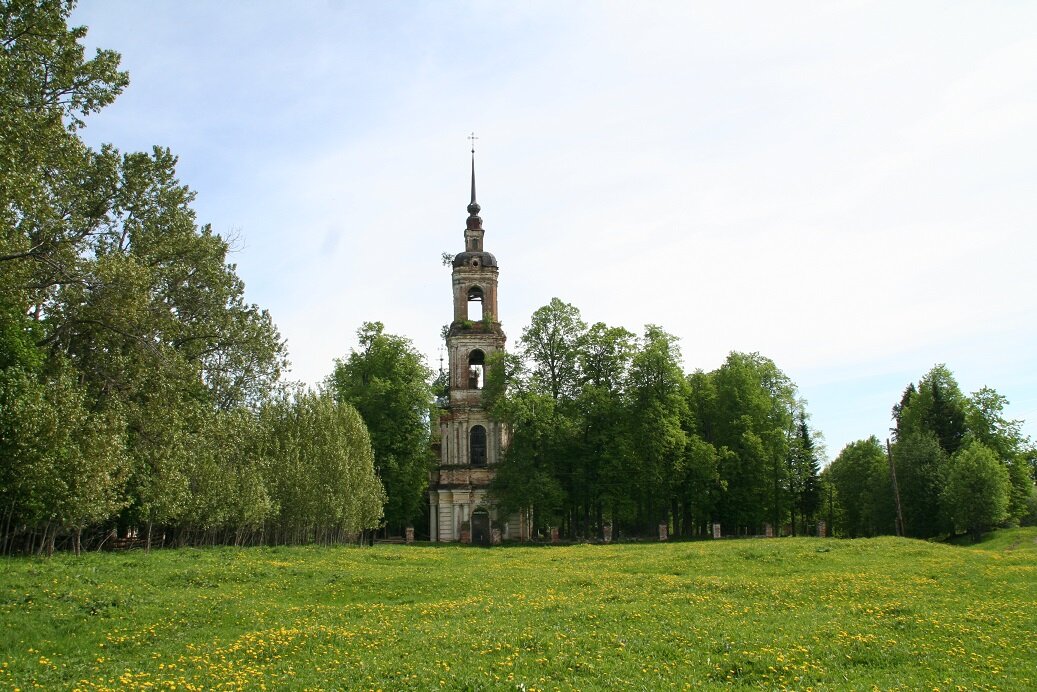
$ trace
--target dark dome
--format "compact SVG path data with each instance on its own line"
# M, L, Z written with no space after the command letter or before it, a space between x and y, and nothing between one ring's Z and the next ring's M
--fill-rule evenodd
M473 266L473 262L478 262L478 266L497 268L497 262L493 254L486 252L463 252L456 255L453 260L452 267Z

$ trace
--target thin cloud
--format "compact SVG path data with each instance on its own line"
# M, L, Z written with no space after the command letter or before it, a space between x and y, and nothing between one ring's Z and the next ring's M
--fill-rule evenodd
M91 28L90 43L122 51L134 84L87 128L86 136L131 150L166 143L181 157L180 175L198 192L198 216L219 230L240 229L245 246L235 257L251 300L269 308L289 343L295 378L315 384L350 350L360 322L375 319L412 339L436 367L441 325L450 319L449 271L439 265L439 253L461 249L469 164L465 133L480 134L477 166L487 245L501 263L501 317L513 344L532 311L556 295L578 306L588 318L633 329L654 321L681 338L686 368L713 369L731 349L761 351L799 383L832 455L852 439L885 434L890 410L905 385L937 362L948 362L967 391L989 383L1010 397L1016 418L1037 409L1032 343L1037 342L1037 285L1028 266L1037 249L1031 221L1037 217L1037 160L1034 7L841 2L818 5L654 3L389 4L237 5L84 2L75 15Z

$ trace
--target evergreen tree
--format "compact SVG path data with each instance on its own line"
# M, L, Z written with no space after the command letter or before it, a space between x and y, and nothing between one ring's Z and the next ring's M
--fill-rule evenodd
M917 392L906 395L899 408L894 410L894 415L897 420L897 438L908 435L930 433L934 436L947 456L956 453L964 440L966 429L966 402L953 375L945 365L937 364L918 383Z
M895 463L904 521L905 535L922 538L937 537L952 530L941 498L949 469L949 457L934 433L926 430L899 436L892 450Z
M814 436L808 425L805 409L800 407L797 414L796 434L790 445L790 460L789 485L792 498L791 508L793 533L797 532L797 516L804 532L813 520L820 507L821 500L819 480L820 466Z

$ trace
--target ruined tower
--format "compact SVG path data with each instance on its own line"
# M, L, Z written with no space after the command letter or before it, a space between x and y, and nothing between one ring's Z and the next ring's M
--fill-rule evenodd
M429 492L431 541L461 541L489 544L496 538L520 538L518 519L499 516L488 495L489 486L507 443L505 427L490 418L483 401L487 361L492 354L503 350L506 340L498 316L498 266L495 256L484 249L484 231L476 196L474 153L473 146L471 194L464 237L465 247L452 261L452 283L453 317L447 335L449 396L440 418L440 462L431 474Z

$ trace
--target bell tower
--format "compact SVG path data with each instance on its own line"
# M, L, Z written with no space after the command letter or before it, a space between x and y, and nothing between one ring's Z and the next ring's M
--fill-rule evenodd
M518 517L508 518L499 516L488 495L489 487L507 443L507 429L489 417L483 398L487 364L491 355L504 349L506 339L499 322L497 297L498 269L496 257L484 249L484 231L476 196L473 135L471 193L464 237L465 248L452 261L452 319L447 335L449 397L440 417L440 458L438 466L431 473L429 492L431 541L464 541L487 545L499 538L520 538Z

